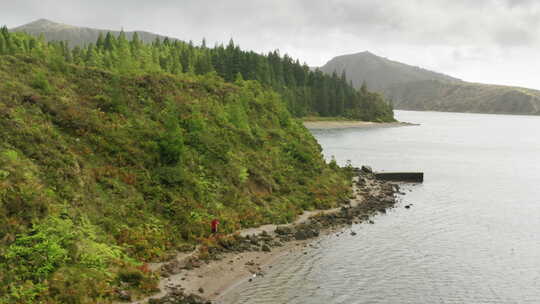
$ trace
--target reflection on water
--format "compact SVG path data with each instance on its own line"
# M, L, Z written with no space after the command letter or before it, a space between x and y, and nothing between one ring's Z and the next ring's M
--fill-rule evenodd
M225 303L490 303L540 303L540 157L540 117L397 111L398 120L421 123L421 126L373 129L317 130L312 131L323 147L326 157L334 156L341 164L350 159L355 166L368 164L379 170L396 171L425 171L425 181L423 185L411 186L396 209L375 218L375 225L363 224L351 227L359 234L324 237L316 248L309 248L306 256L302 252L287 256L262 278L241 285L224 299ZM414 203L411 209L402 208L407 203Z

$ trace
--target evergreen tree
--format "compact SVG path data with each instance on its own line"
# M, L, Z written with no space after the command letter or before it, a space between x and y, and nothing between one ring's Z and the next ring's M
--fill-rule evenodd
M109 32L106 35L104 42L104 50L108 51L110 52L114 50L116 46L116 39L114 35Z
M8 53L6 51L6 44L5 39L3 35L0 35L0 54L4 54Z
M142 46L142 42L139 37L139 34L136 32L134 32L132 38L130 45L131 45L131 51L133 55L138 54L138 53Z
M367 84L365 80L362 83L360 90L360 92L364 95L366 95L368 92Z
M219 45L209 49L204 38L200 46L195 47L192 42L188 43L167 38L162 41L158 37L152 44L144 44L135 32L130 42L123 30L116 38L112 33L100 34L95 44L70 50L65 42L55 42L45 43L44 37L37 39L20 33L12 34L4 27L0 31L0 54L16 54L21 53L35 55L55 61L55 66L59 67L71 62L124 73L139 72L165 72L174 74L191 73L202 75L215 72L227 81L234 82L240 74L244 80L255 80L279 93L287 104L288 109L296 116L312 114L324 116L347 116L351 118L371 120L377 118L392 119L392 106L384 101L383 97L369 92L365 82L358 92L353 87L344 70L339 77L336 72L328 76L318 69L313 71L306 65L286 54L281 56L277 49L265 55L244 51L231 39L227 46Z
M7 27L7 26L4 25L0 30L0 33L4 36L4 40L5 38L6 40L9 35L9 31Z
M102 32L100 32L98 38L96 42L96 46L99 51L105 49L105 42L104 37Z

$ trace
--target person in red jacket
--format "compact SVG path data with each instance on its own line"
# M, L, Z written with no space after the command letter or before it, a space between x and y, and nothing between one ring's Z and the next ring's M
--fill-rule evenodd
M214 234L216 234L218 231L219 220L215 219L214 218L211 222L211 232Z

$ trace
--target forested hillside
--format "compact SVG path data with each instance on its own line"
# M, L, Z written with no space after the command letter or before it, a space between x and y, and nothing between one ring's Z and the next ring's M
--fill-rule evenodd
M100 34L105 35L109 32L116 37L120 36L121 31L113 31L83 27L79 27L55 22L45 19L40 19L33 22L11 29L12 32L23 32L37 37L42 36L45 41L68 41L70 46L73 47L77 46L82 47L95 42L98 38ZM163 40L167 37L144 31L128 31L124 33L130 40L136 32L140 40L146 43L150 43L154 41L158 38Z
M144 263L167 258L173 251L204 241L209 234L209 222L219 217L223 233L266 223L285 223L306 209L334 207L350 195L350 176L347 170L325 163L318 143L299 121L291 116L281 96L259 82L237 79L233 82L225 82L215 73L190 73L189 69L212 68L201 64L209 61L213 53L229 52L225 49L210 50L166 42L145 46L133 41L105 39L96 46L70 51L62 44L49 45L23 34L10 34L4 29L1 34L0 81L0 303L108 303L116 299L121 288L134 294L154 292L156 279ZM188 62L171 60L186 51ZM234 47L231 54L244 54ZM263 57L252 56L263 63Z
M354 54L344 55L333 58L323 66L321 68L322 71L330 75L334 72L340 73L346 72L347 78L351 80L354 87L359 89L363 83L367 85L368 89L382 93L386 93L385 89L393 85L408 82L430 80L435 80L453 83L460 82L460 80L446 75L387 59L366 51Z
M453 83L431 80L433 81L419 81L392 85L385 90L387 96L393 100L395 106L400 109L434 111L465 112L511 114L519 114L540 115L540 91L530 89L515 87L495 85L490 85L465 82Z
M490 113L519 114L540 115L540 91L526 88L474 83L467 82L442 74L390 60L367 52L355 54L340 56L333 59L321 68L327 74L345 72L355 87L360 88L364 84L371 90L379 92L392 102L393 106L397 109L428 111L440 111Z
M103 68L123 73L162 71L177 75L186 73L200 75L215 73L230 83L238 77L248 80L256 80L279 93L287 103L289 111L297 117L310 115L331 116L342 116L354 119L374 121L393 121L392 108L381 95L365 91L361 94L350 85L344 74L325 74L320 70L311 71L308 66L286 55L281 56L278 51L263 55L243 50L231 40L226 46L220 45L209 48L204 41L198 47L193 44L167 38L163 39L158 38L150 44L145 44L137 32L133 33L130 40L124 31L117 34L100 32L97 40L87 42L86 46L70 48L69 44L63 41L49 44L47 53L52 53L60 60L86 66ZM13 45L18 42L8 42L12 44L6 49L12 52L14 48L21 52L34 52L37 45L45 45L45 36L27 41L28 45ZM0 41L0 46L7 43Z

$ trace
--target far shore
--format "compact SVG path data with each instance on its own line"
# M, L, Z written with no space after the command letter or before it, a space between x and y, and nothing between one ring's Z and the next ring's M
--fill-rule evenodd
M311 129L323 129L321 130L330 129L335 129L358 128L376 128L391 127L412 126L416 126L420 124L418 124L403 122L389 122L383 123L363 121L353 121L342 120L338 121L304 121L303 123L306 128Z

